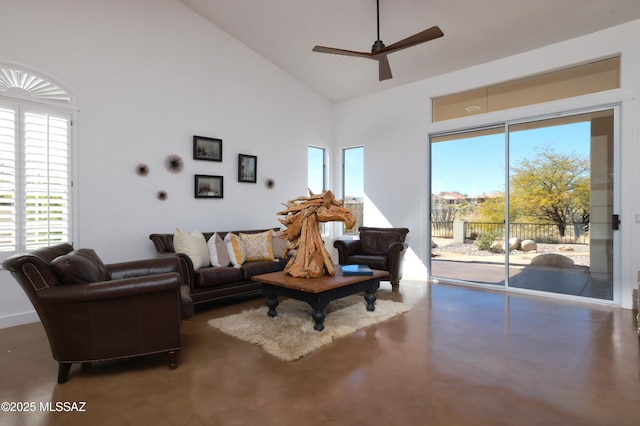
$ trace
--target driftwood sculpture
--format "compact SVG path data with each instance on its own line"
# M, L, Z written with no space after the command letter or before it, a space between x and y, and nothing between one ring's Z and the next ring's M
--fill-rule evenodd
M310 195L306 197L299 197L284 204L287 209L276 214L286 216L278 220L287 227L284 234L289 243L284 253L285 257L290 251L295 251L284 270L294 277L313 278L323 276L325 272L332 276L335 275L335 268L329 252L325 248L320 232L319 222L343 221L348 229L353 228L357 218L347 209L343 207L344 201L335 199L332 191L324 191L320 194L314 194L309 190Z

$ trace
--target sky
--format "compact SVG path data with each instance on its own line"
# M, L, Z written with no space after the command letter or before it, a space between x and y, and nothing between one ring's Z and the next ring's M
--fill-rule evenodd
M436 143L432 144L432 193L449 192L458 192L471 196L505 190L505 134L501 134L482 136ZM588 159L590 154L590 122L584 122L512 132L509 137L509 153L511 166L517 165L525 158L532 158L542 147L549 146L558 154L575 154Z

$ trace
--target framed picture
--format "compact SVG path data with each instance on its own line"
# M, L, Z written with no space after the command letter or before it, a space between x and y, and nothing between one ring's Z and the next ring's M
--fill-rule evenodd
M197 136L193 136L193 160L200 160L215 161L222 162L222 140L220 139Z
M199 175L195 175L194 188L195 194L195 198L223 198L223 176Z
M239 154L238 165L238 181L243 182L256 183L257 173L257 156L247 155L243 154Z

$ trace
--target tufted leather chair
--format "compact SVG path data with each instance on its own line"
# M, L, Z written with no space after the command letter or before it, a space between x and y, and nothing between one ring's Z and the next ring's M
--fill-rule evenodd
M381 279L391 281L393 291L398 291L399 283L402 278L402 269L404 256L408 247L405 240L409 230L405 228L387 228L359 227L359 240L336 240L333 245L338 251L340 264L355 264L366 265L373 269L387 271L388 275Z
M40 318L48 338L53 357L59 364L58 383L66 382L72 364L111 360L158 353L168 353L170 369L177 368L176 358L181 346L180 288L181 282L178 259L174 258L151 259L104 265L92 249L73 250L70 244L60 244L12 256L3 262L3 267L10 271L26 293Z

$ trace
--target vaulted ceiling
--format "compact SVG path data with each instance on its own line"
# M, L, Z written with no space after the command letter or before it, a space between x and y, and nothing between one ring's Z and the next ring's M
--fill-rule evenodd
M376 0L179 0L185 5L332 102L338 102L520 53L591 33L640 18L640 0L380 0L380 38L387 46L435 25L443 29L444 37L388 55L394 78L379 82L377 62L363 58L335 56L311 51L315 44L351 50L368 52L376 38Z

